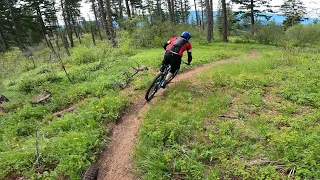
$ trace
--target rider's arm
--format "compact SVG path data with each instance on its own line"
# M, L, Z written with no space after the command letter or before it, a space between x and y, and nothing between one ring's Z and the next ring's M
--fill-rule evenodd
M188 62L189 66L192 60L192 52L191 54L192 47L191 43L188 43L188 47L187 51L188 55Z
M166 42L163 46L163 47L166 51L167 46L170 44L170 40Z
M190 64L192 60L192 54L191 49L187 51L188 55L188 64Z

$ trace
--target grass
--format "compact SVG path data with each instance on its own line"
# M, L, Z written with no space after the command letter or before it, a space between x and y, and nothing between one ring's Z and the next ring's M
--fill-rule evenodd
M71 57L62 54L66 69L73 83L70 83L61 68L57 59L50 59L46 49L38 51L33 58L37 67L33 67L33 62L29 59L21 57L18 51L13 51L3 54L0 62L5 68L1 69L0 78L1 85L0 92L11 100L3 106L9 113L0 115L0 140L0 179L12 176L45 179L56 179L64 177L72 179L80 179L81 175L88 166L96 160L97 156L105 146L107 130L118 118L122 110L131 102L135 100L135 94L145 90L160 66L164 51L160 48L148 49L133 49L123 44L122 48L112 49L108 43L97 41L98 46L93 46L84 39L82 45L76 44L75 48L71 49ZM248 56L252 48L274 48L257 45L249 45L217 43L206 44L195 38L192 42L194 48L193 53L193 67L183 67L181 71L210 62L233 57L239 58ZM136 62L149 67L150 72L141 72L131 80L129 93L124 93L119 87L124 85L126 80L125 72L131 75L134 71L131 66L136 66ZM38 104L31 103L32 97L45 91L51 91L50 101ZM53 114L70 107L75 107L74 112L65 113L59 118ZM189 94L182 94L192 102L196 100ZM184 130L178 128L179 132ZM11 73L12 69L16 73Z
M320 178L319 136L319 83L315 83L319 78L319 55L314 54L290 53L285 53L283 57L278 50L266 47L258 48L261 56L251 59L242 58L238 62L214 67L191 80L181 83L174 87L168 89L168 93L154 104L147 113L139 134L139 139L136 151L134 155L138 175L145 179L288 179L316 179Z

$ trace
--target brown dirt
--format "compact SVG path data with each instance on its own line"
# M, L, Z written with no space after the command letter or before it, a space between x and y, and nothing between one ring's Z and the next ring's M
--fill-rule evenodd
M106 150L104 151L98 161L99 169L98 180L126 180L139 179L134 176L132 169L132 160L130 156L134 150L141 122L143 121L142 115L146 113L150 107L150 103L147 103L144 98L144 93L137 98L138 100L134 103L127 109L125 111L123 115L114 128L110 136L111 140L107 144ZM191 78L196 75L214 66L235 62L239 60L233 59L229 59L227 60L217 61L180 74L172 81L177 82L187 79ZM160 90L156 95L151 102L157 101L157 97L161 96L166 90ZM252 50L249 58L252 58L258 56L258 51ZM176 83L168 84L172 86Z

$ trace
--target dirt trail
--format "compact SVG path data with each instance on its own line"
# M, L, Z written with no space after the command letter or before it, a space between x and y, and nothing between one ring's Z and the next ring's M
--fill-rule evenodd
M144 94L138 98L139 100L132 104L124 113L122 117L114 128L112 133L110 137L111 139L106 148L106 149L101 156L98 162L99 168L98 180L129 180L138 179L133 175L132 168L132 161L130 155L134 150L140 125L143 119L140 117L150 108L150 104L145 101ZM230 63L238 61L234 59L228 59L230 60L225 60L214 62L180 74L172 81L177 82L187 79L191 78L195 75L200 73L214 66ZM258 51L252 50L249 58L255 57L259 55ZM152 101L157 101L157 96L161 96L165 90L160 90L153 99ZM174 83L167 85L173 87Z

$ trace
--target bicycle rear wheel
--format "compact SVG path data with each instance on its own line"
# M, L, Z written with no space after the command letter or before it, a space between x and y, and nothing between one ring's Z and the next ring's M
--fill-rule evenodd
M149 101L154 97L155 93L159 90L160 86L160 83L163 78L163 75L158 74L153 81L147 90L145 97L146 100Z

